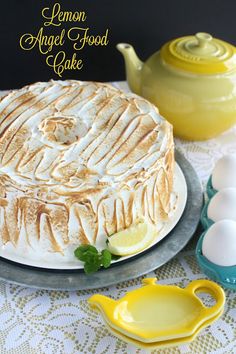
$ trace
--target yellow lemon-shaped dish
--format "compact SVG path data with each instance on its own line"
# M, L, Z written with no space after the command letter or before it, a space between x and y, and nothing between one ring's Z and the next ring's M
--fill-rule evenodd
M214 282L206 280L197 280L192 282L184 289L174 286L156 284L156 278L148 278L143 280L145 286L127 293L124 297L116 301L105 296L97 294L92 296L88 301L92 307L100 311L104 319L110 327L123 334L136 340L148 343L153 342L162 341L189 336L193 335L196 331L203 323L217 315L223 308L225 301L225 297L223 289ZM196 295L197 292L205 292L209 293L214 297L216 301L215 305L210 308L206 307Z

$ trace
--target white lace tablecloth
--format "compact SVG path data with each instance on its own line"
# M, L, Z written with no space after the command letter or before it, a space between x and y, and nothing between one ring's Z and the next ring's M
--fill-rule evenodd
M90 291L55 291L39 290L12 285L0 280L0 354L75 354L79 353L102 354L120 354L145 353L145 352L125 343L111 335L104 326L99 314L92 312L87 303L87 299L93 294L97 292L116 298L123 296L126 292L140 286L141 278L139 278L109 287ZM226 290L227 299L224 314L217 322L203 330L195 340L190 344L159 351L159 353L183 353L187 354L236 353L236 292ZM214 139L204 142L187 142L176 139L176 146L194 166L200 179L204 185L211 172L215 162L224 154L231 153L236 153L236 126L229 131ZM205 277L201 272L196 262L194 254L194 240L177 256L165 265L148 275L150 277L156 276L160 283L175 284L184 287L192 280ZM123 89L128 90L126 83L122 82L113 84Z

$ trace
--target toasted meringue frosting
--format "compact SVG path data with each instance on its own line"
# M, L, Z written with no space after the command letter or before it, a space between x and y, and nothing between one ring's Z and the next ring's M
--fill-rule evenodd
M136 95L123 92L109 85L101 83L69 80L61 81L39 82L11 92L0 100L0 235L3 244L10 242L16 246L23 241L30 248L62 253L69 247L87 243L104 246L107 237L138 222L142 217L157 226L168 218L173 180L173 166L174 158L172 126L160 116L157 108L146 100Z

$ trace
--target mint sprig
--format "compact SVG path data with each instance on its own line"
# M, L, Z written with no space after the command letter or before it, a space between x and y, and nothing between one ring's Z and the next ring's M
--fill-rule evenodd
M82 245L75 249L74 253L75 257L79 259L80 261L84 262L84 270L86 274L90 274L95 272L99 270L102 266L107 269L111 264L111 260L116 260L120 258L120 256L113 255L108 249L103 249L100 253L94 246L90 245Z
M105 249L104 250L103 249L101 253L102 259L101 257L102 265L105 267L103 268L108 268L110 266L112 257L111 252L110 254L109 250Z

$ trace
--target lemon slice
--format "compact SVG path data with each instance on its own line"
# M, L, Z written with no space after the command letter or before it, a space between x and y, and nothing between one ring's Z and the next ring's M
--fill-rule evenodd
M154 225L146 222L141 222L136 225L133 225L128 228L117 233L109 237L108 241L108 248L111 253L115 255L125 256L137 253L143 250L149 246L152 242L157 234L157 230Z

